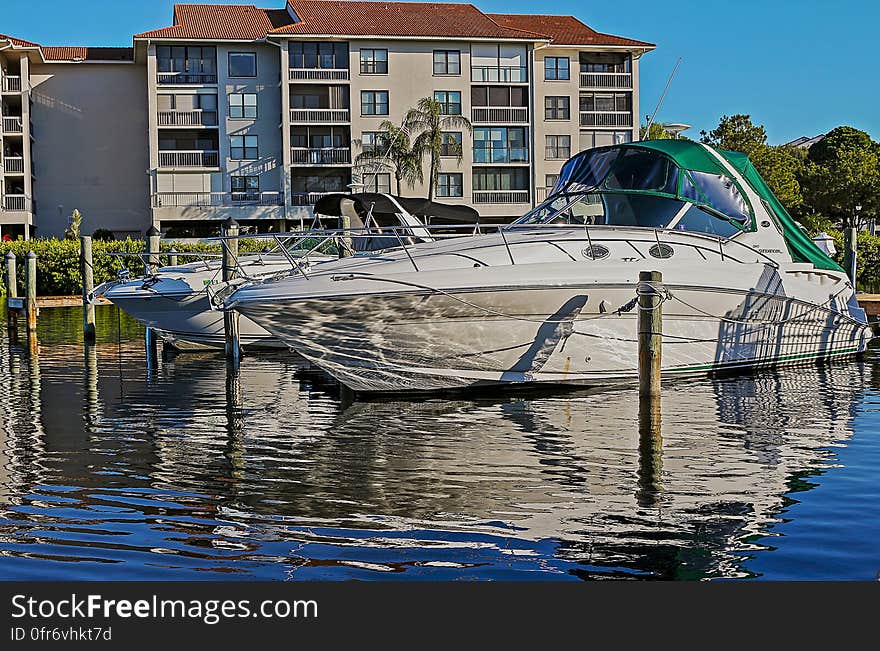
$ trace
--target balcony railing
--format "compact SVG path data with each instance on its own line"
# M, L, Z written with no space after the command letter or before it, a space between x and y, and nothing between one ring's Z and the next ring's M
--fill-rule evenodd
M580 126L585 127L632 127L632 113L627 111L580 111Z
M24 173L24 161L23 157L6 156L3 160L2 168L5 173Z
M528 83L528 74L526 66L472 66L471 70L473 83L474 82Z
M348 80L350 75L349 69L319 69L289 68L289 80Z
M528 122L528 107L472 107L472 122L479 123L523 123Z
M219 152L215 150L199 151L191 151L175 150L171 151L159 151L159 167L206 167L211 168L219 166Z
M349 122L349 109L290 109L290 120L293 122L309 122L313 123L336 122Z
M175 111L161 111L158 115L158 124L160 127L169 126L186 127L199 126L217 126L218 122L218 116L216 111L201 110L185 111Z
M4 133L23 133L23 124L22 117L17 117L2 117L2 129Z
M527 163L529 160L529 150L525 147L501 147L475 148L473 154L473 163L478 164L511 163Z
M631 89L633 85L632 77L632 73L604 73L582 72L580 75L580 87L592 89Z
M345 147L337 148L291 148L291 161L295 163L316 165L333 164L347 164L351 162L351 152L349 148Z
M30 200L25 194L6 194L3 199L3 209L10 211L28 211L30 207Z
M162 192L153 194L153 207L230 207L246 205L268 206L283 205L283 195L279 192Z
M4 76L2 80L2 92L21 92L21 76Z
M504 204L529 203L529 190L487 190L485 191L473 191L473 203L478 204Z
M333 194L335 192L293 192L291 195L291 203L295 206L306 206L313 205L321 198L329 194Z
M535 190L535 197L537 202L541 202L547 199L547 198L551 193L554 187L537 187Z
M207 84L217 84L217 75L213 74L172 72L157 72L158 82L161 85L173 85L188 84L192 85Z

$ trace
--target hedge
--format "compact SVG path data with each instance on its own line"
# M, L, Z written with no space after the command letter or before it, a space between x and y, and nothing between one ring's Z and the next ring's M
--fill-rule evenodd
M78 295L81 291L81 275L79 269L79 241L70 239L40 239L0 242L0 257L4 258L10 250L17 256L18 295L24 295L25 256L32 249L37 255L37 293L42 296L59 295ZM140 258L114 256L109 253L141 253L145 251L145 241L127 239L111 241L93 240L93 260L95 285L114 278L121 269L128 268L135 274L143 273L143 264ZM160 251L169 251L173 246L178 252L221 253L220 244L170 242L160 242ZM241 252L258 252L271 243L265 240L243 239L239 245ZM4 273L0 274L1 293L6 294L4 261ZM181 256L179 263L195 260L195 257ZM160 264L168 264L168 256L160 256Z

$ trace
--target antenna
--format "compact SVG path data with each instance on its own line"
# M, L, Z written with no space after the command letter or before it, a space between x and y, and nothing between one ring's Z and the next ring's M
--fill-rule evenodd
M654 112L650 117L645 129L646 138L650 132L650 128L653 123L666 96L678 68L682 62L682 58L679 57L670 75L664 90Z

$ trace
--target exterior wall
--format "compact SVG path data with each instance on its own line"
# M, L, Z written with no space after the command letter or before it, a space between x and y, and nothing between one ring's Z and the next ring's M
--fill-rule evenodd
M36 183L39 199L36 220L40 236L62 236L72 210L77 209L84 215L83 232L89 233L100 227L119 232L142 231L149 226L149 196L145 68L134 64L65 63L61 64L32 64L31 76L35 137L33 150L38 174Z
M11 161L5 161L0 176L0 234L28 238L34 232L34 200L30 113L29 59L27 53L12 50L0 52L0 99L6 108L3 118L21 118L21 132L5 132L5 127L0 129L0 154L12 149L21 159L21 171L13 171ZM7 77L20 78L19 91L7 85Z

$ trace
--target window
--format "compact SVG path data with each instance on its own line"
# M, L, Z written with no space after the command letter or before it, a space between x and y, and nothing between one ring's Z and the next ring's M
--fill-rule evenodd
M373 152L378 150L383 140L384 135L383 132L363 132L361 139L361 147L363 152Z
M337 173L319 174L291 175L292 194L319 193L342 192L348 191L346 187L350 182L350 178Z
M157 46L157 68L159 75L159 80L163 83L216 83L216 48L210 47Z
M388 115L389 109L389 91L361 91L361 114L365 116L374 115Z
M437 194L438 197L463 197L463 173L440 173L438 177Z
M570 117L570 98L567 96L547 96L545 99L545 119L550 120L568 120Z
M471 92L471 102L473 107L528 107L528 102L527 88L519 86L473 86Z
M499 163L528 162L528 149L526 145L526 130L522 127L482 127L473 129L474 148L473 163Z
M441 113L445 115L461 115L462 108L461 105L461 91L434 91L434 99L441 104Z
M347 43L335 43L323 42L290 42L288 47L289 53L289 64L292 69L349 69L349 51Z
M259 158L258 145L258 136L254 135L248 135L246 136L230 136L230 144L231 148L230 157L233 160L255 160Z
M527 168L511 167L513 168L475 168L473 172L473 189L476 191L509 190L528 190L528 184L529 172Z
M433 75L461 75L460 62L460 52L456 50L435 50L433 53Z
M387 49L360 49L360 70L361 74L388 74L388 53Z
M631 93L589 93L580 96L580 110L586 112L628 112L632 110Z
M463 136L462 132L442 132L441 149L441 156L448 157L457 157L461 154L462 148Z
M571 135L546 135L545 160L566 160L571 157Z
M544 61L545 65L545 80L570 80L569 59L566 57L546 57Z
M257 94L229 94L229 117L232 119L257 119Z
M608 53L586 53L582 52L579 56L580 71L586 73L631 73L631 61L629 56L624 54Z
M546 174L545 177L545 187L548 192L554 188L559 179L559 174Z
M228 56L228 67L229 77L237 78L238 77L256 77L256 53L240 53L230 52Z
M382 173L372 174L365 174L363 178L364 188L364 192L375 192L389 194L391 193L391 173Z
M232 201L249 201L259 199L260 191L259 180L259 176L232 176L231 181Z

